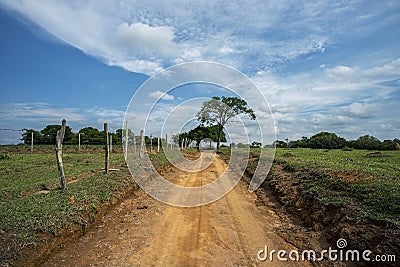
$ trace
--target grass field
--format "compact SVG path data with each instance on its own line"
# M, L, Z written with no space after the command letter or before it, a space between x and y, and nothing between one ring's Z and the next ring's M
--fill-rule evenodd
M94 219L93 215L114 197L120 198L123 191L137 186L125 165L122 153L111 153L110 167L121 169L105 175L102 169L104 165L104 156L102 147L88 147L78 153L75 147L66 148L63 156L65 173L68 182L77 181L67 185L68 191L62 192L58 189L59 185L54 146L36 146L37 153L28 154L29 146L19 147L0 147L0 246L0 263L17 256L19 251L27 246L34 246L40 234L58 235L61 230L77 227L85 228ZM372 151L352 150L277 149L274 162L291 175L292 179L287 187L291 188L296 187L300 198L332 210L349 210L349 217L355 226L374 224L400 230L400 151L386 151L375 157L366 156ZM285 186L281 176L277 175L274 167L267 178L267 182L277 188ZM157 169L169 163L163 152L149 156ZM279 201L290 206L296 196L284 191ZM256 161L250 161L247 170L248 174L254 173ZM250 157L255 158L259 155L259 149L252 149ZM224 148L220 151L227 155L231 154L229 148Z
M302 148L294 149L277 149L273 166L264 183L263 187L269 190L289 213L300 219L305 226L323 232L332 243L339 238L345 238L356 249L369 249L377 253L393 253L398 255L400 251L398 241L400 237L400 151L385 151L373 156L367 154L376 151L356 150L348 151L338 150L306 149ZM254 173L258 160L250 160L246 170L250 176ZM251 149L250 158L257 159L260 149ZM225 148L220 151L229 156L230 150Z
M102 207L103 203L110 203L112 197L121 198L127 189L137 187L125 164L123 153L110 153L110 168L120 169L117 171L112 171L104 175L104 154L101 146L82 148L81 152L77 154L77 148L67 146L63 155L64 169L68 184L65 193L59 190L59 181L54 146L35 146L36 153L28 153L29 146L1 146L0 154L0 263L13 258L26 246L35 246L39 234L47 234L58 235L61 230L70 229L71 231L79 227L85 228L94 220L94 216ZM156 167L161 167L168 163L163 153L159 153L150 156Z
M335 150L291 149L277 149L276 154L275 161L283 165L285 169L294 172L299 172L299 178L310 180L303 192L304 196L316 198L320 204L338 206L355 205L357 212L357 218L362 221L366 219L382 222L386 224L400 226L400 155L399 151L388 151L382 152L380 156L368 156L372 151L355 150L351 151ZM309 179L307 174L311 171L324 172L320 179Z
M3 260L8 258L15 257L19 250L28 245L34 245L38 233L49 233L57 235L58 230L77 224L84 226L88 224L87 219L81 215L85 212L95 212L101 204L111 199L113 192L120 190L125 187L134 184L133 180L128 176L126 171L114 172L106 176L101 170L104 166L104 154L67 154L63 156L65 173L68 182L77 179L81 180L68 185L64 193L58 190L59 184L55 153L25 154L19 154L5 153L0 160L0 228L2 232L0 244L3 249L0 256ZM119 154L112 154L110 162L113 167L123 168L123 156Z
M301 148L295 149L276 149L276 161L284 161L295 169L306 167L315 167L321 169L332 171L343 171L358 172L370 175L376 177L400 177L400 151L396 151L394 150L381 152L381 156L369 157L366 155L375 151L356 150L346 151L338 149L334 150L313 149Z

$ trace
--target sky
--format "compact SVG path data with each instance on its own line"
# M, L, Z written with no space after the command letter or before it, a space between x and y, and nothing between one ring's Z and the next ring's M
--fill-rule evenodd
M367 133L382 140L400 138L400 1L257 1L235 2L211 1L29 1L0 0L0 144L18 143L22 132L2 130L32 128L40 131L48 124L60 124L64 117L75 132L84 127L91 126L101 129L104 122L109 122L112 131L122 126L125 112L133 95L146 80L176 64L197 61L212 61L233 67L251 79L259 88L268 102L274 117L277 138L294 140L323 131L333 132L347 139L354 139ZM198 87L172 91L163 97L158 106L160 114L168 113L173 107L198 96L210 97L225 94L212 86L204 86L202 93L198 94ZM162 96L157 88L151 88L141 104L146 105ZM135 132L140 128L132 122Z

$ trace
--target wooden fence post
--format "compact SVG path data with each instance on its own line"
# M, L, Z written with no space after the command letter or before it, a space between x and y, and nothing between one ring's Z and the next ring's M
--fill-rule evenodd
M173 147L173 141L172 130L170 133L170 146L171 144L170 148L172 151Z
M57 131L56 140L56 155L58 170L58 172L60 180L61 190L65 191L66 189L66 181L64 172L63 168L62 153L62 145L64 137L66 125L66 121L64 118L62 121L61 129Z
M137 152L136 147L136 138L134 132L133 134L133 141L134 153L136 153Z
M33 145L34 135L32 130L31 135L31 153L33 153Z
M184 148L184 138L182 138L181 143L181 149L183 152Z
M168 134L166 133L165 135L166 143L165 147L163 147L164 150L168 150Z
M152 134L150 134L150 154L152 154Z
M112 136L110 132L109 137L109 151L111 155L113 149L112 144Z
M108 174L109 158L109 145L108 128L108 124L106 123L104 123L104 127L105 141L105 173Z
M125 155L125 159L127 159L128 149L128 143L129 137L128 133L129 135L128 126L128 122L126 119L125 124L125 152L124 150L125 154L124 152Z
M78 133L78 151L82 150L81 149L81 133Z
M144 136L144 132L142 129L140 132L140 145L139 156L142 157L143 157L145 152Z
M158 134L157 143L157 152L161 151L160 150L160 134Z

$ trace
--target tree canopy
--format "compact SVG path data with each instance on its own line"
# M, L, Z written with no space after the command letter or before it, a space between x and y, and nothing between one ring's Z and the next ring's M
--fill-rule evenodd
M203 102L202 108L197 114L197 119L203 124L211 126L217 126L217 149L219 149L224 126L228 123L231 119L240 114L248 115L254 121L256 117L253 110L249 108L246 101L237 97L227 97L223 96L221 97L214 97L210 100Z
M333 133L327 132L321 132L309 138L303 136L300 140L292 141L288 143L282 141L276 140L273 144L277 147L290 147L294 148L298 147L309 148L313 148L320 149L318 148L329 149L339 149L347 147L356 149L379 150L389 150L400 149L399 142L400 140L396 138L392 140L385 140L382 142L377 138L369 135L365 135L360 137L355 140L348 141L345 139Z
M101 131L93 127L86 127L79 130L78 133L74 133L70 127L66 126L63 144L78 144L78 134L81 134L81 144L93 144L97 145L104 144L104 131ZM61 125L48 125L40 131L36 131L32 129L24 129L21 140L26 144L31 144L31 134L33 131L34 139L34 144L56 144L56 139L57 131L61 129ZM121 144L121 138L119 134L118 129L116 133L109 133L112 137L112 141L114 145Z

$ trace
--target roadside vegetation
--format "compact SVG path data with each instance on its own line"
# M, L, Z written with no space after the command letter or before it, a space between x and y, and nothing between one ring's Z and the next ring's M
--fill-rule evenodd
M66 192L60 191L54 146L46 145L35 146L36 153L28 153L30 150L29 146L18 145L20 146L0 146L0 266L18 258L24 248L35 249L41 246L58 236L60 240L72 235L84 233L99 213L104 212L111 205L116 203L138 188L127 168L122 153L111 153L110 164L111 171L106 175L104 171L104 148L100 146L84 146L79 154L73 145L64 145L64 168L68 183ZM150 155L150 157L155 167L160 168L169 163L163 152Z
M375 222L400 228L400 155L399 151L374 152L362 150L345 151L341 150L284 149L278 149L276 155L275 162L282 165L285 170L297 175L298 179L308 181L302 192L303 197L315 199L320 205L330 205L339 207L343 207L347 205L353 205L356 211L355 215L358 222ZM273 181L274 177L273 172L268 181ZM316 174L320 179L312 179Z
M400 247L398 243L400 239L400 151L377 151L338 149L277 148L273 166L263 186L269 192L294 216L301 220L303 225L317 231L324 232L328 241L334 244L338 238L345 238L353 249L368 249L376 253L396 254L400 256ZM249 175L254 174L260 149L252 148L250 152L250 160L246 170ZM229 156L230 148L223 148L219 151Z

